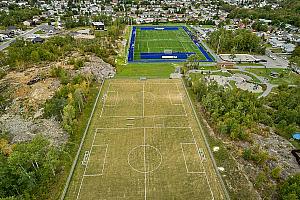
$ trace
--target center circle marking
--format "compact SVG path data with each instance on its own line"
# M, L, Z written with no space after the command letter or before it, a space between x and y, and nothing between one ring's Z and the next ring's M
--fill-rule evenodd
M156 147L149 145L140 145L135 147L131 150L130 151L128 155L128 163L131 168L135 171L146 174L154 171L158 169L160 166L162 162L162 156L160 152ZM151 156L150 160L149 156Z

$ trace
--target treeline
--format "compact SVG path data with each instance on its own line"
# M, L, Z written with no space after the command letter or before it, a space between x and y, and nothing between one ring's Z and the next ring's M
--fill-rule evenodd
M257 19L268 19L273 20L273 25L278 25L282 22L286 24L290 24L295 26L300 27L300 1L298 0L285 0L281 2L280 3L280 7L275 9L272 9L270 5L260 8L251 9L237 8L233 9L228 16L230 18L237 18L244 19L242 18Z
M245 29L239 29L234 31L230 30L226 30L222 28L210 34L210 38L209 38L208 42L213 49L214 47L214 50L218 50L218 53L231 53L233 54L237 52L242 53L256 53L263 54L265 53L265 49L261 44L261 39L249 30Z
M86 52L95 53L99 57L113 65L115 65L114 60L110 57L116 55L116 53L112 45L113 40L110 38L105 41L101 38L96 38L92 40L85 40L77 41L73 38L69 36L63 37L53 37L49 39L43 44L38 43L34 44L30 42L22 40L18 40L8 48L8 54L0 53L0 67L5 66L9 66L10 69L22 70L31 66L35 64L39 64L42 62L49 62L58 61L68 54L70 51L77 50L81 50L82 52ZM117 38L122 30L115 29L115 33L111 33L113 38Z
M41 11L39 9L35 8L24 8L16 6L11 5L9 8L9 12L7 13L4 11L0 11L0 25L6 27L14 25L20 25L23 21L28 20L33 18L33 16L40 15L41 13Z

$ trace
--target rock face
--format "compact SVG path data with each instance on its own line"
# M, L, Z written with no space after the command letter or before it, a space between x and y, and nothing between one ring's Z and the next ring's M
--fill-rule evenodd
M272 131L270 131L270 135L268 137L264 137L259 135L254 135L254 138L257 144L262 148L268 152L268 154L274 158L276 158L267 163L272 169L275 166L281 166L282 170L281 174L284 179L288 177L289 175L300 172L300 170L298 164L295 159L291 153L291 152L294 148L294 147L289 141L282 137L276 134Z
M66 143L68 139L68 134L60 127L59 123L54 120L50 119L39 119L35 120L25 119L18 115L7 115L7 114L0 117L0 131L8 133L12 138L12 142L14 143L32 140L36 135L40 134L46 137L52 144L56 146L60 146Z
M98 57L94 56L90 56L89 61L90 62L85 62L85 63L84 67L80 70L80 73L85 74L92 74L96 79L97 81L102 80L105 78L112 78L116 74L115 69L113 66L105 62L101 59Z

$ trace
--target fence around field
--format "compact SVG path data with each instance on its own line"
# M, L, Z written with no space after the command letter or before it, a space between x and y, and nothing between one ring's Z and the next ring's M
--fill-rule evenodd
M134 50L136 35L136 31L138 27L141 30L177 30L181 27L188 35L193 42L204 56L206 60L199 60L199 62L214 62L214 60L209 54L201 45L197 40L191 31L185 26L145 26L141 27L137 26L133 26L130 39L130 43L128 51L128 61L129 63L136 62L185 62L187 58L191 55L196 54L195 52L176 52L168 54L169 53L155 53L141 52L140 55L140 59L138 60L134 60L134 54L135 48Z

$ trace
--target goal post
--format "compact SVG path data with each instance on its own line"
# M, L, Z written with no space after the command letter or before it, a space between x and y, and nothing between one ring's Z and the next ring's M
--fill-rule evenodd
M170 49L165 49L164 52L164 54L172 54L174 52Z

